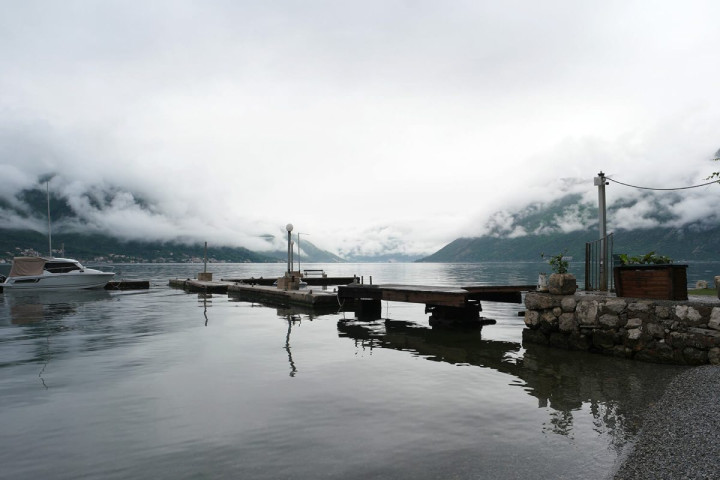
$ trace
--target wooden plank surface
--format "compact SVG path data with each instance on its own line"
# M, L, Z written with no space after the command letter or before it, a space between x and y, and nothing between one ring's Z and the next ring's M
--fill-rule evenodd
M469 292L463 289L454 287L423 286L391 284L378 285L359 285L338 286L338 296L341 300L346 298L359 299L372 299L424 304L463 307L467 305Z

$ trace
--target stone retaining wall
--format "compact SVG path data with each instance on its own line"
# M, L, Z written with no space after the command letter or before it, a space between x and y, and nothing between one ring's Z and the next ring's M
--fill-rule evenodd
M543 344L565 349L582 350L651 362L698 365L707 363L720 365L720 304L716 302L650 300L586 294L564 295L554 295L547 293L531 292L526 295L525 327L523 334L523 342Z

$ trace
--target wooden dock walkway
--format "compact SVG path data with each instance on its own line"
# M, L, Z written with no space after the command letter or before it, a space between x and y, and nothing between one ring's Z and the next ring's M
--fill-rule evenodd
M430 320L431 324L456 321L474 323L481 325L495 322L480 318L481 301L489 301L521 303L523 292L536 289L535 285L508 285L504 286L470 285L461 287L388 284L378 285L355 283L358 277L315 277L315 279L328 281L332 285L337 285L337 291L330 292L324 289L307 287L296 290L278 288L272 285L277 279L252 278L248 279L225 279L218 281L202 281L194 279L171 279L169 283L171 287L180 288L190 292L227 294L251 301L258 301L287 306L294 305L312 308L334 308L354 311L359 318L368 319L380 318L382 300L389 301L425 304L426 311L431 313ZM334 283L340 278L353 281L344 285Z
M341 301L345 299L368 299L428 304L455 307L463 307L470 303L478 302L482 300L512 303L521 303L522 293L536 289L536 285L523 285L491 286L483 285L456 287L406 285L394 284L374 285L358 284L338 286L338 296Z
M343 285L351 284L357 280L357 276L349 277L319 277L305 276L301 279L309 286L320 286ZM276 277L267 278L259 277L260 278L251 277L249 278L223 278L220 280L235 283L241 283L251 285L255 285L272 286L277 281Z
M272 286L257 284L249 284L223 280L219 281L201 281L194 279L170 279L169 286L176 288L181 288L188 292L225 294L253 301L262 301L278 305L295 305L313 308L328 307L339 308L337 296L335 292L319 289L305 288L297 290L285 290Z
M486 286L486 285L458 287L402 285L397 284L375 285L354 284L338 287L338 299L341 304L351 303L359 318L380 318L381 300L425 304L427 312L431 312L430 321L431 325L444 323L467 322L481 325L494 322L481 318L479 313L482 309L480 302L482 300L515 303L522 303L522 292L536 289L535 285Z

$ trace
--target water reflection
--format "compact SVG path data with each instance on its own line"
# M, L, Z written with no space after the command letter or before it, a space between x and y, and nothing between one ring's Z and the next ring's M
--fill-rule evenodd
M383 348L404 351L427 360L462 366L471 365L491 369L513 377L510 385L522 387L527 394L536 398L538 407L547 409L549 417L543 428L543 433L550 433L573 438L576 412L586 410L592 417L594 431L609 436L611 445L619 451L637 431L642 413L647 405L648 392L660 394L668 382L682 368L644 364L579 352L560 351L537 345L524 346L519 343L481 339L480 334L444 329L433 329L410 322L390 320L367 322L352 320L340 320L337 325L340 337L354 339L356 346L364 349Z
M110 298L110 294L105 290L81 290L69 292L54 291L34 292L5 292L3 296L9 311L10 323L18 325L31 324L46 320L58 320L73 314L85 303L106 300Z
M20 292L5 292L2 296L2 304L9 313L8 317L10 324L24 328L23 336L33 341L34 348L33 361L40 363L41 367L38 376L44 388L48 389L49 385L45 377L45 373L51 361L56 354L65 352L67 348L61 344L55 345L52 338L72 328L62 322L65 318L75 315L86 303L106 300L110 298L110 294L104 290L82 290L69 292L52 291ZM21 359L11 363L22 363Z
M0 349L3 354L0 358L0 368L35 363L42 364L41 379L47 370L49 360L70 357L77 352L88 352L111 349L118 346L137 343L138 338L168 330L167 326L173 320L160 316L141 301L137 301L133 298L141 295L137 292L110 292L103 290L82 290L78 291L6 292L0 296L0 328ZM119 307L105 304L121 301L126 304L121 318L115 314Z
M212 301L213 295L210 293L198 293L198 303L202 304L203 310L204 320L205 318L204 326L208 326L208 316L207 312L208 306L212 306Z
M293 324L297 322L299 324L301 321L301 317L298 315L286 315L286 319L288 324L288 328L286 336L285 349L288 355L288 360L290 367L290 377L295 377L297 370L295 363L293 359L290 344L290 338Z

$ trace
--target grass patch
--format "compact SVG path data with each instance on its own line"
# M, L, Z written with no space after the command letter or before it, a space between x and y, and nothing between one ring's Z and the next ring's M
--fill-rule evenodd
M688 294L691 295L698 295L713 296L717 296L718 292L716 289L712 288L708 288L706 289L694 289L688 290Z

